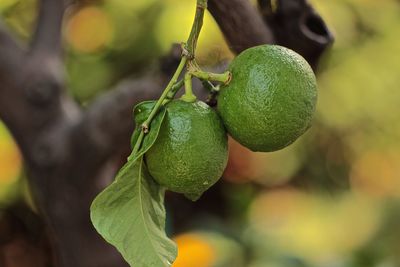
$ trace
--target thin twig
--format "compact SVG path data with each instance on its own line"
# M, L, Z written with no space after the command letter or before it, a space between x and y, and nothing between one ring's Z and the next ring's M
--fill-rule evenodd
M207 8L207 0L197 0L196 11L194 21L192 26L191 31L186 44L186 51L184 51L189 60L193 59L195 55L194 54L196 49L197 43L203 24L204 13Z

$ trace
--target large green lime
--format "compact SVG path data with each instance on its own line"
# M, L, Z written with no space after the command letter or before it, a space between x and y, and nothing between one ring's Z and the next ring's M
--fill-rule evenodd
M166 105L167 112L156 141L145 156L148 167L150 173L157 182L172 191L176 192L183 193L192 200L199 198L201 194L215 183L221 176L226 166L228 154L227 141L227 135L222 123L217 113L206 104L200 101L190 103L180 100L174 100Z
M232 73L232 81L226 86L222 87L218 99L218 111L230 135L240 143L253 151L273 151L281 149L292 143L310 127L316 104L317 96L317 88L315 76L311 68L304 58L295 52L282 46L270 45L263 45L247 49L235 58L230 65L229 69Z

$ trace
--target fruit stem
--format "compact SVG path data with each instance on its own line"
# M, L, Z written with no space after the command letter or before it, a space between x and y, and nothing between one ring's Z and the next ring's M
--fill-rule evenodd
M173 85L166 98L166 100L169 100L174 98L177 92L181 89L184 84L184 80L182 79L178 81L178 82Z
M170 96L174 97L176 93L183 85L177 82L179 77L182 72L188 61L194 60L197 43L201 29L202 28L205 9L207 9L207 0L197 0L196 12L195 17L189 37L187 41L183 46L182 58L173 76L152 110L149 116L146 120L141 126L141 132L139 137L134 147L132 154L135 155L139 150L145 134L149 131L149 126L151 122L157 113L160 107L165 103L165 99ZM192 98L195 97L192 92L191 79L192 75L185 75L185 83L190 91L186 91L187 96L188 95L192 94ZM189 76L191 77L189 82Z
M185 93L181 98L183 101L188 102L192 102L196 101L197 98L196 97L193 93L192 82L192 77L190 73L186 71L184 79L185 89Z
M191 70L190 73L193 76L198 78L202 80L220 82L224 84L229 84L229 83L231 80L232 75L231 72L227 71L223 73L219 74L220 73L215 73L207 72L196 69L197 70Z
M209 0L197 0L196 12L195 17L189 37L184 48L184 56L188 57L189 61L190 60L194 59L195 56L195 52L200 32L203 24L203 20L205 11L207 8L207 1Z
M181 60L179 65L176 70L173 76L167 86L158 100L155 105L146 121L142 124L142 132L147 133L148 131L149 125L152 120L157 113L164 100L173 87L177 82L177 81L187 62L187 59L184 55Z
M198 39L203 23L204 14L207 7L208 0L197 0L196 12L194 21L192 27L191 32L187 41L183 46L182 58L179 65L172 78L154 107L146 121L142 125L142 132L147 133L149 125L152 120L157 113L160 107L175 83L177 83L179 76L182 72L187 62L193 60Z
M137 140L133 149L132 154L134 157L138 152L139 150L144 137L144 132L145 131L141 130L140 134Z
M218 85L216 86L209 81L207 80L201 80L203 87L210 91L212 93L219 92L220 90L220 86Z

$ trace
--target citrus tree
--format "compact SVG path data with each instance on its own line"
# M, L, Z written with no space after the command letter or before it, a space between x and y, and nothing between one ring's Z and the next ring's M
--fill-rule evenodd
M254 151L269 152L281 149L291 144L310 127L317 98L316 80L311 65L315 67L321 53L333 40L321 19L306 1L259 1L259 7L266 15L262 16L246 0L218 1L197 0L194 22L188 39L182 43L179 62L164 90L160 94L154 78L136 80L131 88L120 88L104 95L84 109L65 93L61 38L62 19L67 3L61 0L42 0L36 30L30 45L18 43L2 24L0 30L0 115L14 136L24 156L27 172L37 206L51 232L57 266L108 266L122 263L111 247L106 245L93 230L89 220L89 205L92 224L105 240L114 245L131 266L172 266L177 254L177 247L165 234L164 190L181 193L194 202L220 178L226 166L228 153L227 134L231 136L243 145ZM196 61L196 46L202 27L204 13L208 6L237 55L224 73L205 72ZM125 147L133 120L136 126L131 138L131 152L125 164L117 173L114 182L98 195L101 188L93 177L100 177L105 165ZM209 101L218 103L215 110L193 93L193 79L199 79L210 94ZM82 244L85 250L77 250L75 244ZM307 31L292 25L304 24ZM176 96L183 87L185 93L180 97ZM297 51L278 45L265 45L275 43L287 46ZM299 13L293 17L293 10Z

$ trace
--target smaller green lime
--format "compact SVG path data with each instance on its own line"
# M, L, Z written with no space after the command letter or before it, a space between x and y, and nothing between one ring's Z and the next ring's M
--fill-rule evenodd
M230 135L240 143L253 151L269 152L281 149L292 143L310 127L315 109L317 97L317 88L315 76L311 68L304 58L295 52L285 47L273 45L263 45L247 49L240 54L231 62L229 69L233 75L230 83L222 88L218 97L218 111Z
M226 167L228 155L227 140L227 135L221 120L216 112L203 102L197 101L191 103L180 100L174 100L166 105L167 112L161 127L160 132L154 144L145 155L147 165L150 173L157 182L172 191L185 194L190 199L195 200L199 198L201 194L218 181Z

